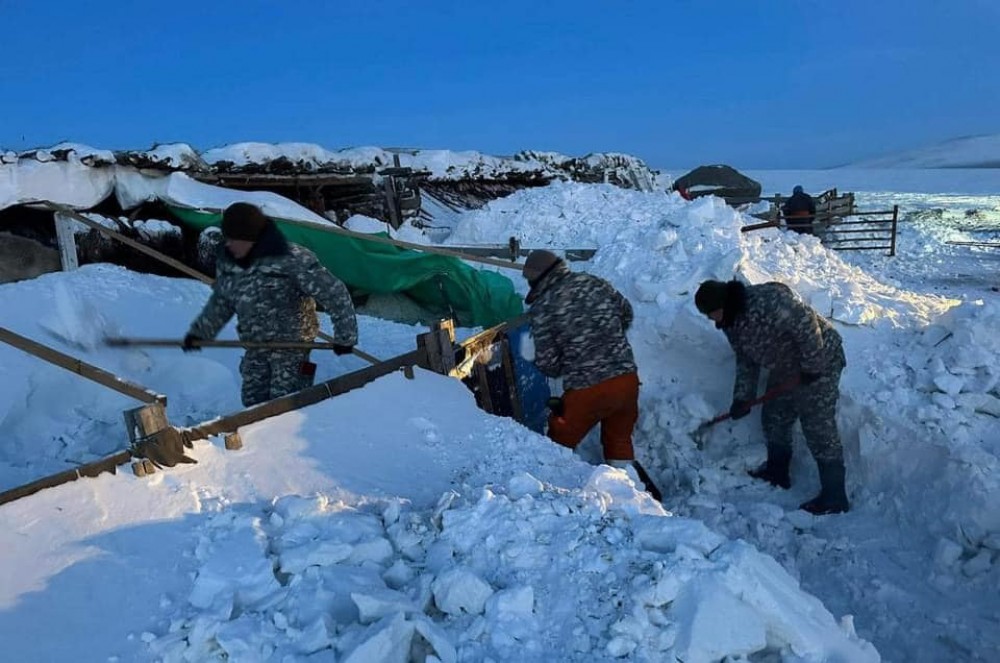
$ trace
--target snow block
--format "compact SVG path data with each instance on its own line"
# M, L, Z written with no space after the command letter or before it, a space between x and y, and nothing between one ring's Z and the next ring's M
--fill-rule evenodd
M414 625L406 620L400 613L391 617L387 617L373 626L366 632L364 641L343 659L343 663L407 663L414 631Z
M465 613L475 615L481 614L484 610L486 601L493 595L494 591L490 585L468 570L457 568L453 568L437 577L432 584L432 590L435 602L438 608L447 614L456 615Z
M669 616L680 626L675 648L678 658L686 663L708 663L728 657L744 656L764 649L767 645L767 633L764 622L756 612L735 596L716 578L706 577L698 580L683 588L670 608Z
M390 589L374 589L361 592L351 592L351 597L358 609L359 615L359 621L363 624L370 624L395 613L420 612L418 606L406 595Z

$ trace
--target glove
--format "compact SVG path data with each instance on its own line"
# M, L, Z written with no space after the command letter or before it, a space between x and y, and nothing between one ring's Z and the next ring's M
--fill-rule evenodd
M193 334L189 333L184 337L182 344L182 350L185 352L200 351L200 348L195 345L196 342L203 340L199 337Z
M339 356L347 355L353 353L353 345L347 345L334 343L332 348L335 354Z
M740 400L734 400L729 410L729 414L732 420L738 420L748 415L751 410L751 406L748 401Z
M821 377L821 373L805 372L800 372L799 379L800 385L809 385L815 382Z

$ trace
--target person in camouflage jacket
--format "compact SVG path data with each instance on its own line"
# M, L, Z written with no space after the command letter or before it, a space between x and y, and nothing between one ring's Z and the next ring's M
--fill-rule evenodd
M706 281L698 289L695 300L698 309L713 320L726 336L736 355L736 375L730 412L733 419L743 418L751 411L750 401L756 398L761 368L768 370L767 390L789 388L785 392L763 404L762 423L767 445L767 461L749 474L783 488L790 487L789 467L792 454L792 426L799 419L807 444L819 468L822 488L818 497L800 507L815 514L843 512L849 508L845 490L845 470L842 446L836 423L836 407L839 396L839 381L846 363L841 336L829 322L806 304L788 286L775 282L747 286L735 280L730 282Z
M334 350L338 355L350 353L357 340L357 323L354 309L347 287L323 267L313 253L304 247L288 243L275 224L255 206L247 203L235 203L225 210L222 222L224 244L220 246L216 264L216 278L209 301L192 324L184 342L185 350L196 349L196 341L214 338L235 314L239 339L250 342L313 341L318 333L317 302L330 314L335 329ZM309 362L309 350L288 350L248 349L240 364L243 404L248 407L311 386L316 366Z
M600 423L602 447L607 464L622 468L632 465L649 492L658 500L661 496L642 467L635 460L632 438L633 429L638 418L639 379L633 353L625 333L633 321L633 311L629 301L606 281L593 275L572 272L561 259L549 251L537 250L528 255L522 272L531 287L525 301L530 305L531 331L535 345L535 365L546 377L563 378L564 393L550 413L547 435L554 441L571 449L576 448L590 430Z

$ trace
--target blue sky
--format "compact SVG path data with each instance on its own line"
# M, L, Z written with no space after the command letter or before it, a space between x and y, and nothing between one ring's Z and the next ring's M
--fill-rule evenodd
M963 135L1000 132L1000 3L996 0L881 0L597 1L411 2L386 1L92 2L61 0L0 0L0 25L4 26L0 66L0 145L16 150L68 140L111 149L144 148L155 142L182 141L201 149L247 140L316 142L329 148L366 145L475 149L500 155L531 148L578 155L593 151L633 152L655 166L668 167L724 162L745 168L823 167L924 145Z

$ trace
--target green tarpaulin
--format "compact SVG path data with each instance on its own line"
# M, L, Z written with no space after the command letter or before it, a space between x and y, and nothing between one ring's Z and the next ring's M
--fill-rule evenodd
M315 252L322 264L354 290L363 293L404 293L429 311L446 316L454 312L459 325L489 327L522 314L522 301L508 278L498 273L474 269L457 258L405 249L389 245L326 232L274 219L286 238ZM221 224L221 213L169 206L170 211L183 222L200 230Z

